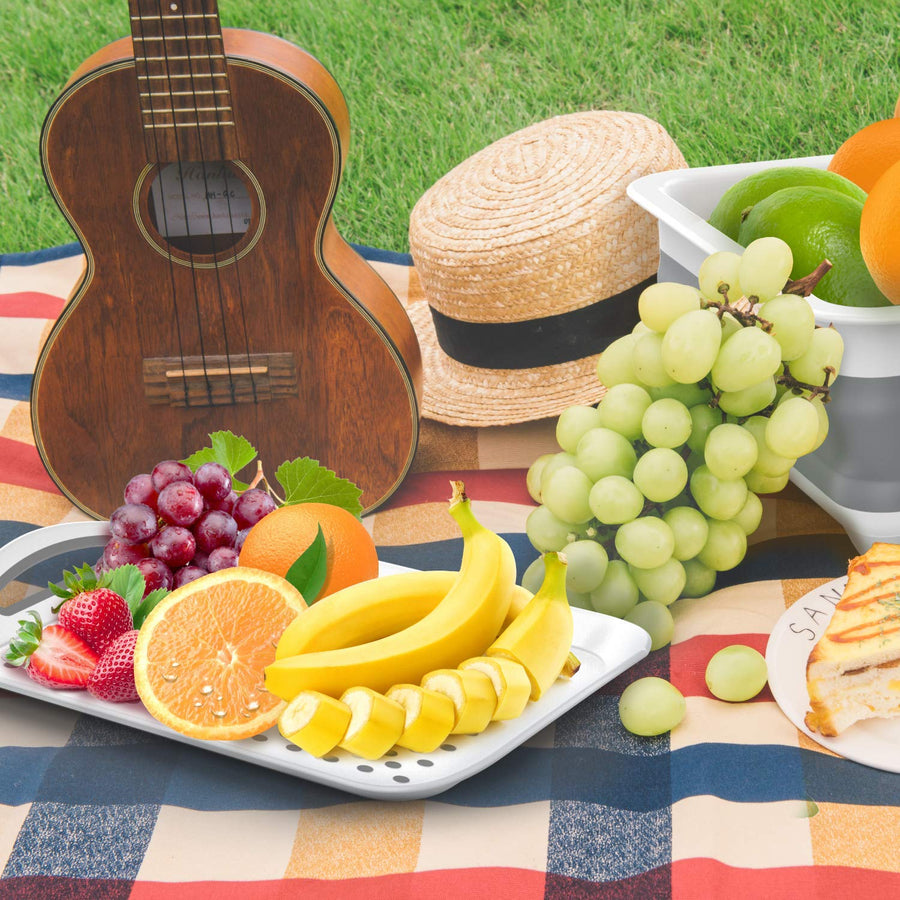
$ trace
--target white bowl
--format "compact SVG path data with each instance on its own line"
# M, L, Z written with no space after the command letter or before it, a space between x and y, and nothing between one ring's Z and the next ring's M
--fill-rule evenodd
M809 297L818 325L835 325L845 341L844 358L828 409L831 425L829 436L818 451L800 460L792 473L792 481L830 512L846 528L855 545L863 552L876 539L900 544L900 472L895 447L900 441L900 307L858 308L845 307ZM741 247L706 221L724 192L742 178L767 168L792 165L827 168L830 155L661 172L639 178L627 188L632 200L658 218L660 247L659 279L695 283L700 265L709 254L721 250L741 251Z

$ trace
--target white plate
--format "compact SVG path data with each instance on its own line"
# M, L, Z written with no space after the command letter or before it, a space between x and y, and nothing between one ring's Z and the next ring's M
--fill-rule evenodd
M401 749L373 763L340 751L321 759L311 757L281 737L276 727L253 738L231 742L202 741L185 737L156 721L139 703L113 704L98 700L85 691L57 691L35 684L22 669L0 665L0 687L11 691L228 756L364 796L400 800L432 796L487 768L649 653L650 636L637 626L605 615L573 608L575 631L572 650L581 661L581 670L570 680L559 679L537 703L531 703L517 720L492 723L484 733L474 736L453 735L439 750L425 755ZM84 522L58 525L32 531L0 548L0 587L37 564L64 552L100 548L107 538L106 523ZM0 654L16 629L16 622L28 607L46 616L54 600L46 590L29 598L32 604L0 619ZM381 564L381 575L403 567Z
M804 719L810 707L806 684L806 665L810 652L828 624L847 582L847 576L842 576L810 592L793 604L781 617L770 635L766 652L770 689L778 705L794 725L816 742L843 757L880 770L900 773L900 719L869 719L854 724L837 737L826 737L807 729Z

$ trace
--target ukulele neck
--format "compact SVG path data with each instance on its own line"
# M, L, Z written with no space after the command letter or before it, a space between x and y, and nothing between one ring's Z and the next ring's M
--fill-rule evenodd
M148 159L160 163L234 159L239 156L229 81L216 0L129 0L132 36L141 114Z

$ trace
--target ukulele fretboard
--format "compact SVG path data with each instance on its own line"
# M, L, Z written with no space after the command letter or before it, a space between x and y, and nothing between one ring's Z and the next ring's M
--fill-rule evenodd
M149 158L158 162L234 159L238 154L230 89L216 0L129 0L133 44L142 124Z

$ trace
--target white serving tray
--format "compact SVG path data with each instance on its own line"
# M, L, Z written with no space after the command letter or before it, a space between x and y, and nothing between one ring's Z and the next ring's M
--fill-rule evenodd
M513 721L492 723L484 733L475 736L453 735L440 749L427 755L399 749L373 763L340 751L317 760L283 738L275 728L249 739L231 742L203 741L186 737L157 722L140 703L115 704L100 701L85 691L56 691L36 684L20 669L0 664L0 688L151 733L365 797L402 800L427 797L442 792L493 764L649 653L650 639L645 631L625 621L573 607L575 630L572 650L581 661L581 669L571 680L559 679L538 703L530 703L523 715ZM108 538L107 522L81 522L51 526L30 532L0 548L0 588L33 566L66 552L98 550ZM3 654L25 609L36 609L48 622L54 599L47 589L31 596L27 604L0 618L0 650ZM382 563L382 575L402 568ZM86 562L99 554L86 553Z

